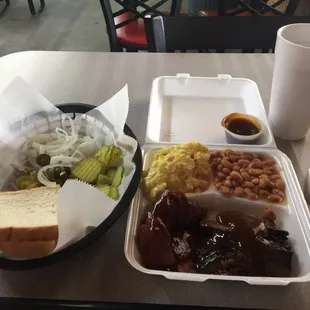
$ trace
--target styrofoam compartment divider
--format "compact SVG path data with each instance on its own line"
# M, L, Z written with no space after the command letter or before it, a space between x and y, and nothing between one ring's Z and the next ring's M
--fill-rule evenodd
M274 139L267 121L267 118L261 97L256 83L248 79L240 78L233 78L229 75L220 75L214 78L204 77L192 77L188 74L178 74L175 76L165 76L156 78L153 82L151 94L146 139L146 143L181 143L185 141L196 140L204 144L216 143L220 144L227 143L226 140L224 130L221 125L222 119L229 114L235 112L250 114L260 119L263 123L264 131L262 137L256 142L256 146L275 147Z
M258 202L240 198L225 198L213 188L203 193L187 196L191 199L195 200L203 207L212 210L237 210L243 212L258 214L262 214L264 208L268 207L276 214L277 218L276 222L277 228L289 231L289 239L294 252L292 263L292 276L288 278L266 277L253 277L231 276L173 272L154 270L148 269L142 266L139 251L137 247L136 236L137 230L145 218L149 209L140 189L138 191L132 203L128 219L125 243L125 254L127 259L132 266L141 272L153 275L161 275L169 279L202 282L211 279L237 281L243 281L255 285L286 285L292 282L305 282L310 280L310 214L291 162L285 154L276 149L259 150L254 146L229 146L230 149L237 151L252 152L260 152L267 153L276 159L280 168L283 179L287 185L286 191L287 195L287 205L279 205L266 202ZM160 143L143 147L144 169L147 169L151 163L154 152L164 146ZM228 148L227 145L209 145L208 146L210 150L223 150Z

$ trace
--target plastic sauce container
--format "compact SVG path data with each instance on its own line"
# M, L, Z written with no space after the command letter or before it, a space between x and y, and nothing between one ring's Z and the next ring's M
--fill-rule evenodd
M228 143L243 144L252 144L256 143L258 139L262 136L263 132L263 125L261 121L256 117L248 114L238 113L231 113L223 118L221 124L225 131L226 139Z

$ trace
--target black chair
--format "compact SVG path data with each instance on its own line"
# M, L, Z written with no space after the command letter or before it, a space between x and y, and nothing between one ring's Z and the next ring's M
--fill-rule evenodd
M147 50L147 42L143 19L144 19L147 14L157 15L156 16L167 14L171 16L175 16L180 14L182 0L171 0L170 12L164 12L157 10L170 0L159 0L153 5L146 3L150 0L113 0L122 8L114 13L111 7L111 0L100 0L101 7L104 15L110 44L110 50L113 52L120 52L124 49L129 52L136 52L139 50Z
M5 13L8 8L10 4L10 0L0 0L0 2L5 2L5 3L4 7L0 10L0 19L4 13Z
M274 49L278 29L285 25L295 23L310 23L310 16L262 16L240 17L235 16L211 17L154 17L148 16L145 21L149 50L151 52L168 52L192 50L205 51L212 49L219 51L230 49L237 49L246 52L255 52L255 50L260 49L264 52L268 52Z
M37 13L34 5L33 0L28 0L28 3L31 14L34 15ZM45 0L40 0L40 7L38 11L38 13L42 12L45 6Z
M198 16L240 16L263 15L293 15L298 7L300 0L282 0L278 0L271 4L268 0L217 0L217 7L210 10L202 10L198 12ZM281 5L285 4L288 1L289 1L285 11L282 10Z
M279 0L273 3L272 5L268 4L268 0L252 0L248 1L244 0L238 0L238 8L235 10L231 10L229 11L225 10L225 1L219 2L219 8L220 14L218 15L225 16L233 16L240 15L245 13L249 13L251 15L294 15L297 8L301 0L290 0L286 9L285 12L280 11L278 8L288 0Z
M38 13L42 12L45 6L45 0L39 0L40 2L40 7L38 11L36 11L33 1L34 0L27 0L28 2L28 4L31 14L34 15L38 12ZM10 0L5 0L6 5L5 6L0 13L0 17L8 7L10 4ZM0 1L4 1L2 0L0 0Z

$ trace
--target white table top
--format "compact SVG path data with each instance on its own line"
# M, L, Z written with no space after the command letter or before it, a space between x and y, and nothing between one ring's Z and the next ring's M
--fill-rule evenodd
M141 274L130 266L124 257L123 248L127 214L124 214L108 233L90 247L76 256L54 265L35 270L22 272L0 271L0 297L11 297L64 299L100 301L138 302L188 305L289 309L303 309L310 308L310 284L292 284L286 287L256 287L243 283L235 283L220 281L208 281L204 283L190 283L167 280L163 278ZM270 54L168 54L122 53L60 52L21 52L0 58L0 93L17 74L34 86L53 103L80 102L97 105L109 98L125 84L129 83L130 110L127 122L138 138L140 144L144 143L151 83L154 78L161 75L174 75L178 73L188 73L194 76L216 76L220 74L229 74L234 77L245 77L253 80L257 83L267 110L270 94L274 56ZM303 187L307 170L310 166L310 135L303 140L293 143L277 140L277 146L291 158L300 181Z

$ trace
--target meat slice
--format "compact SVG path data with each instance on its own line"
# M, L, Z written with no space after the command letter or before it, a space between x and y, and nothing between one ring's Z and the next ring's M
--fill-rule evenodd
M230 231L217 229L213 227L204 227L191 236L190 243L192 254L196 269L198 273L211 274L240 275L246 275L249 271L251 260L249 256L240 246L235 240L231 239Z
M291 264L293 252L290 246L288 241L288 237L289 233L286 231L281 230L269 229L267 235L262 241L268 249L265 253L265 269L266 275L273 277L289 277L291 273Z
M197 206L189 201L187 199L184 193L180 192L165 191L159 200L155 205L152 214L154 218L160 218L167 228L170 234L174 236L198 225L203 217L203 213L201 209Z
M153 218L146 224L140 225L138 232L138 242L140 251L144 265L148 268L153 269L165 270L174 268L176 263L175 256L173 250L172 243L172 239L167 229L162 221L158 218Z
M259 216L252 214L244 214L240 212L236 211L227 211L221 212L212 210L208 210L205 217L203 219L200 224L202 228L209 227L207 228L212 228L224 231L230 231L234 229L237 225L242 226L239 228L246 229L255 229L258 233L258 230L267 229L267 228L271 229L275 228L275 222L263 216ZM259 227L261 229L256 229Z
M265 276L270 276L285 277L291 275L291 267L292 251L288 241L288 232L275 229L272 220L250 214L243 214L239 212L231 211L220 212L214 211L208 211L206 216L201 223L201 229L196 231L190 239L190 245L197 272L206 273L228 275Z
M187 240L189 237L189 233L187 232L186 231L183 235L176 237L173 238L173 248L174 252L178 259L178 261L186 262L187 261L191 258L191 252L190 247Z

